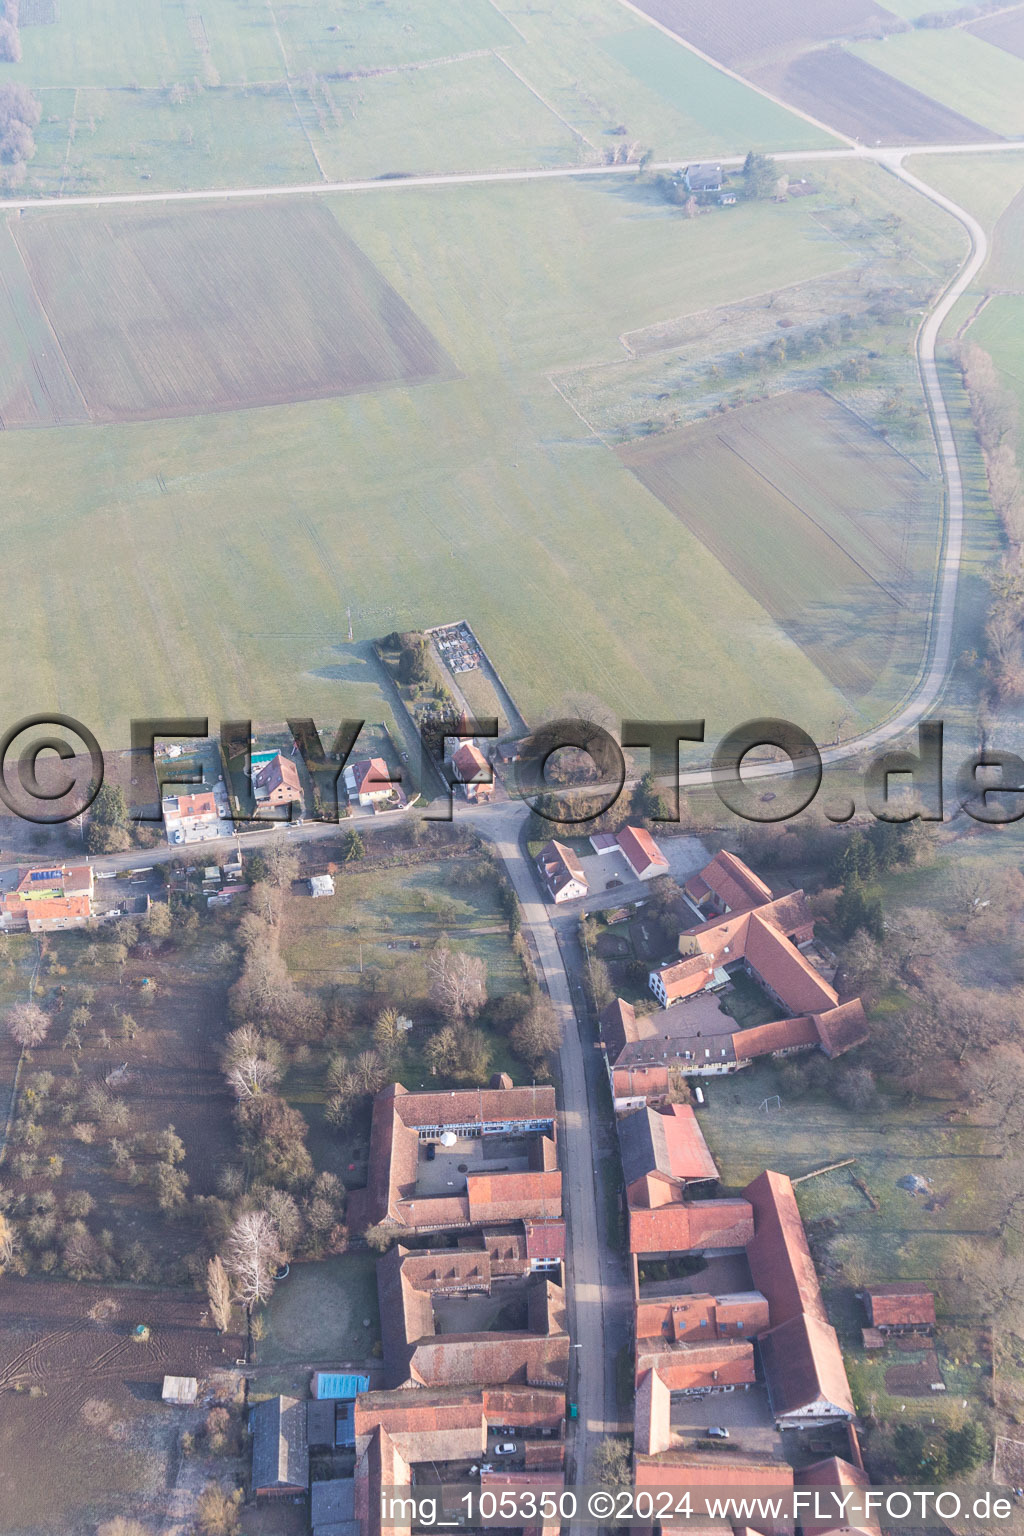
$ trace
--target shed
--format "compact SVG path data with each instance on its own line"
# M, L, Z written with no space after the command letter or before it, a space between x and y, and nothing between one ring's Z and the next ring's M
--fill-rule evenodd
M305 1404L294 1397L278 1396L256 1404L251 1412L250 1423L253 1435L252 1490L256 1498L293 1495L307 1492L309 1471Z
M356 1374L348 1374L318 1371L314 1375L313 1384L313 1394L316 1399L353 1400L358 1394L369 1391L370 1383L368 1376Z
M330 874L313 875L309 881L310 894L314 898L332 896L336 893L333 878Z
M164 1376L162 1385L161 1396L164 1402L180 1406L192 1405L196 1402L198 1393L198 1381L195 1377Z

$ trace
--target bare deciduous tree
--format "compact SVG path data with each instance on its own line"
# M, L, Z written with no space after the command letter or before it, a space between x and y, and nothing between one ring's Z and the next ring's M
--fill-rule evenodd
M462 951L454 952L442 945L433 951L427 962L431 998L440 1012L452 1022L460 1023L474 1016L486 1002L486 966L482 959Z
M233 1225L227 1241L225 1264L234 1282L236 1298L248 1311L269 1299L274 1287L274 1276L281 1259L279 1236L272 1220L264 1210L245 1212Z
M35 1003L17 1003L9 1010L6 1016L7 1027L16 1044L25 1050L29 1050L43 1043L47 1036L50 1025L49 1017Z

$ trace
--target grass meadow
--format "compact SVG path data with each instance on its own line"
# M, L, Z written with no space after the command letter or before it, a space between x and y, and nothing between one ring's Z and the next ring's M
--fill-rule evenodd
M322 719L383 714L376 671L365 653L341 643L350 606L356 639L465 616L475 625L529 719L555 706L569 689L594 693L618 713L685 707L697 675L729 716L760 698L781 714L814 722L835 714L833 690L747 594L587 429L545 378L575 358L622 355L616 334L836 264L836 246L800 206L739 210L736 222L688 221L612 182L401 191L327 200L339 222L465 377L304 404L177 419L5 433L0 441L9 509L5 555L11 622L27 625L39 610L63 614L5 679L5 705L14 712L51 700L120 736L130 714L165 708L279 719L300 706ZM726 611L733 619L727 651L714 637L712 619ZM106 579L113 550L122 576L116 593Z
M23 63L0 66L0 80L18 80L42 94L43 114L27 188L30 193L179 189L359 178L385 175L600 163L623 143L645 145L664 156L826 146L831 137L715 69L645 24L632 23L615 0L570 0L550 13L477 0L439 8L424 0L386 0L359 6L298 0L285 6L254 0L207 0L199 6L166 7L153 0L63 0L49 25L22 25Z

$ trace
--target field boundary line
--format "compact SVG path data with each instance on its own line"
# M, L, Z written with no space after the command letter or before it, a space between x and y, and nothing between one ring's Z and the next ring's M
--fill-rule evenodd
M893 443L865 416L854 407L834 394L826 385L820 385L821 392L834 401L840 408L848 411L888 447L902 458L924 479L931 481L933 476L903 450Z
M280 31L274 7L273 0L266 0L268 10L285 71L285 84L297 121L306 141L315 164L324 182L329 179L318 154L307 126L300 111L294 92L288 57Z
M609 441L579 410L557 382L553 374L547 375L548 381L564 402L568 406L587 429L593 438L601 442L610 451L614 452L612 445Z
M93 421L93 412L77 377L70 363L48 310L38 289L24 251L16 238L13 225L7 224L14 245L26 274L30 288L48 330L53 338L54 344L75 390L80 398L88 420Z
M643 357L651 354L647 352L636 353L626 338L640 337L661 327L673 325L681 321L696 321L702 317L730 311L776 294L782 294L814 284L836 276L848 270L850 265L856 266L864 263L855 262L848 265L843 265L809 278L803 278L752 293L724 304L712 305L696 311L687 312L671 317L665 321L621 333L618 340L632 357ZM651 352L674 350L677 346L687 344L675 342L665 346L652 348ZM838 243L842 245L844 241L840 238Z
M989 292L983 296L973 310L960 326L955 334L955 340L959 342L992 301L996 294Z
M799 118L835 139L841 140L853 149L857 147L857 141L753 82L700 49L664 24L657 21L630 0L618 0L619 4L722 74L773 103L791 115Z
M526 44L530 46L530 41L513 20L501 9L496 0L488 0L492 7Z
M61 175L59 194L63 194L66 183L69 168L70 156L73 143L77 136L77 111L80 88L76 86L72 106L72 110L68 125L68 133L64 159Z
M515 66L506 59L498 49L492 50L494 56L567 130L597 153L600 147L566 119L562 115Z

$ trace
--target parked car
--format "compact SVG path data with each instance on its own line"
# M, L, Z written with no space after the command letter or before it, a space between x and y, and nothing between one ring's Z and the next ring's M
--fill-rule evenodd
M708 1437L719 1439L730 1439L730 1433L727 1428L720 1426L712 1426L707 1429L706 1433Z
M509 1455L514 1455L517 1451L517 1446L515 1442L511 1441L507 1441L496 1444L493 1448L493 1454L500 1456Z

